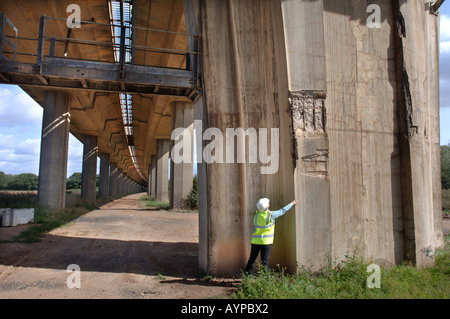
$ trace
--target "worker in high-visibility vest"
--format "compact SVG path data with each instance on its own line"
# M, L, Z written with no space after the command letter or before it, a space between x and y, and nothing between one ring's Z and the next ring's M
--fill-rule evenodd
M296 199L281 209L276 211L269 211L270 200L266 198L261 198L256 205L258 211L256 213L253 220L254 226L254 230L251 242L251 253L247 265L244 272L249 275L253 275L253 270L255 262L259 253L261 253L261 264L267 268L269 259L271 246L273 242L275 226L275 219L283 215L298 202Z

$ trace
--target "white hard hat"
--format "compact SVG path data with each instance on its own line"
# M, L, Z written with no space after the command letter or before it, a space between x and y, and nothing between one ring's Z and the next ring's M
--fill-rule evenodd
M269 206L269 202L271 201L267 198L260 198L256 204L256 208L257 206L258 211L266 211Z

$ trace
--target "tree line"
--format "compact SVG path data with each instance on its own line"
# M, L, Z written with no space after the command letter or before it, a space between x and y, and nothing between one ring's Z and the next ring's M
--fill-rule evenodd
M15 175L11 174L7 174L1 171L0 172L0 190L38 190L38 176L34 174L30 173L26 173ZM450 190L450 144L448 145L444 145L440 147L441 155L441 172L442 190ZM71 175L67 180L66 189L77 189L81 188L81 182L82 174L76 172Z
M7 174L0 170L0 190L38 190L38 176L34 174L30 173L24 173L15 175L13 174ZM67 179L66 188L69 189L81 189L81 173L74 173Z

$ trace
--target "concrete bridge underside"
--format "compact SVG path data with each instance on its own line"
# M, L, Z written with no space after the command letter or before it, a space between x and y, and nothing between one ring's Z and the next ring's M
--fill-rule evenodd
M273 210L298 197L299 205L277 221L271 263L283 266L293 273L304 267L320 269L330 255L336 263L355 250L380 263L395 264L408 259L422 267L434 262L434 250L443 243L440 175L439 120L439 15L431 14L421 1L387 0L368 1L354 0L250 0L242 1L196 0L174 1L138 0L134 27L167 30L177 33L147 33L136 28L134 43L138 46L163 48L191 52L199 45L199 72L186 81L191 62L186 63L186 56L135 51L134 64L124 66L129 77L115 76L117 66L105 67L112 75L83 75L90 68L85 64L78 66L81 74L61 75L67 65L53 60L48 46L39 70L29 65L29 76L9 62L1 62L0 78L3 83L18 84L44 108L44 118L40 181L40 196L48 192L48 204L63 205L63 180L67 163L67 137L69 131L86 145L83 176L92 176L89 158L92 154L101 156L108 185L117 184L118 171L134 182L135 190L147 189L160 200L171 199L172 205L184 197L192 179L188 167L171 165L171 194L167 193L167 175L171 133L174 128L190 126L194 119L201 120L203 130L217 128L224 132L229 128L279 128L279 145L275 150L279 155L278 170L273 174L261 174L261 169L268 165L264 157L257 163L198 163L199 188L200 268L214 274L236 273L245 266L249 252L256 201L262 197L270 197ZM81 20L110 23L107 1L1 1L0 9L15 24L21 37L38 38L40 16L67 17L66 7L75 2L81 6ZM53 49L82 61L115 60L112 47L86 46L71 42L68 47L61 43ZM111 29L87 24L71 31L70 37L111 43ZM132 143L124 125L120 92L132 94ZM380 28L368 28L368 4L377 4L381 10ZM48 33L61 38L68 38L68 27L63 22L46 25ZM20 41L17 51L35 53L38 44ZM36 56L22 56L20 62L36 64ZM197 142L200 157L210 140ZM199 38L187 37L181 33L198 34ZM11 62L13 55L3 54ZM136 156L129 150L133 144Z

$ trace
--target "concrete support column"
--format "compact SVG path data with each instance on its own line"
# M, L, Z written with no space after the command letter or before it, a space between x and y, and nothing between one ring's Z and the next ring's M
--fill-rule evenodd
M81 198L88 201L95 202L96 196L96 183L97 165L98 143L98 136L91 136L87 135L84 139L83 157L82 174L82 181Z
M109 194L110 196L114 196L117 195L117 174L118 176L117 164L115 163L111 163L110 166L109 170L110 174L110 179Z
M156 198L156 189L157 169L157 156L151 156L150 171L151 169L151 180L149 180L149 195L155 198Z
M106 153L102 153L99 157L100 157L100 167L99 188L99 197L104 198L109 196L110 190L110 159L110 155Z
M397 100L398 110L400 163L401 167L401 190L403 209L404 245L404 258L411 261L421 267L427 267L434 264L435 248L443 245L441 193L439 155L440 144L439 135L439 44L439 18L423 10L420 3L411 2L395 1L393 6L395 16L401 17L403 22L402 29L395 28L397 76Z
M183 208L185 205L185 200L192 188L193 182L193 139L194 117L194 108L192 103L186 102L174 102L172 112L172 132L175 132L176 136L175 135L176 140L171 142L171 150L172 150L170 163L171 167L170 171L171 175L170 180L170 208Z
M65 208L68 152L70 120L70 105L69 96L67 93L56 91L44 91L44 103L40 158L38 197L39 204L54 208Z
M309 269L319 270L323 267L327 256L331 251L330 182L328 168L329 143L326 131L326 111L327 81L324 37L323 0L312 1L298 0L282 2L283 21L288 77L289 100L296 151L294 178L295 182L295 195L299 202L295 209L295 214L288 215L292 222L290 232L295 235L296 250L291 253L297 258L290 260L291 264L295 263L300 267L304 266Z
M281 1L202 1L202 56L204 88L204 100L196 103L196 118L201 120L202 127L195 127L196 132L203 132L203 141L196 147L203 152L203 160L209 159L207 165L203 162L199 165L199 193L201 198L199 214L200 242L199 253L200 267L209 273L218 274L238 274L245 266L248 260L257 199L264 197L270 198L271 209L279 209L294 199L293 160L291 153L290 114L285 110L288 103L287 83ZM277 220L275 244L282 249L273 250L273 261L283 266L295 267L295 233L291 234L284 216ZM236 132L233 139L225 138L226 130L239 128L261 134L256 141ZM212 128L218 128L223 135L210 136L205 133ZM210 145L215 142L216 147L214 155ZM256 163L250 163L250 156L254 159L256 154ZM234 159L229 157L234 151ZM238 154L245 155L238 159ZM207 196L202 194L207 189ZM267 129L264 133L261 128Z
M123 172L122 174L122 178L120 180L120 185L121 193L122 195L126 195L126 183L127 177Z
M122 183L124 176L122 172L122 169L118 169L117 182L117 193L118 195L122 195L123 193L123 183Z
M170 140L157 140L157 164L156 197L157 201L169 202L168 186L169 180L168 180L169 150L170 144Z
M148 170L148 184L147 195L150 196L151 196L151 180L152 176L151 167L151 159L150 162Z

